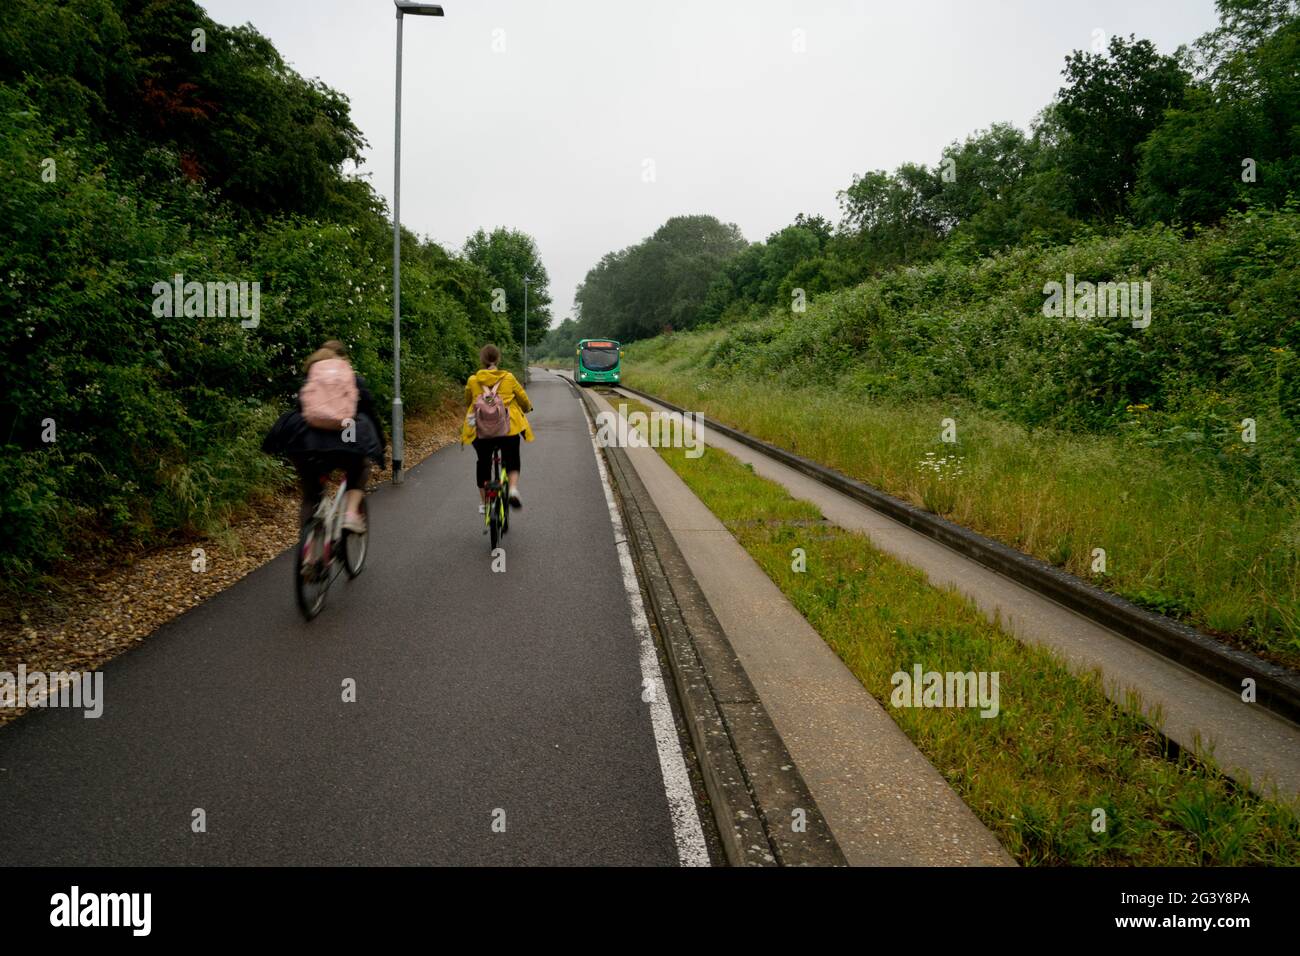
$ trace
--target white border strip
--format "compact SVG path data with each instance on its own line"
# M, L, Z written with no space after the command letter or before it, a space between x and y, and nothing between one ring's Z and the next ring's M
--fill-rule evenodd
M654 687L653 699L649 702L651 721L680 864L684 866L707 866L711 864L679 738L642 599L639 585L622 521L615 503L604 460L596 441L593 423L585 404L579 395L578 400L585 417L611 521L625 589L629 601L633 628L638 640L642 687Z

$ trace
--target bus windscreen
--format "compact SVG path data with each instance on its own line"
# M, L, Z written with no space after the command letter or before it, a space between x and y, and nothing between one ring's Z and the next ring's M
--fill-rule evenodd
M582 365L588 370L597 372L610 370L618 364L619 358L618 350L612 347L598 348L590 346L582 348L581 359Z

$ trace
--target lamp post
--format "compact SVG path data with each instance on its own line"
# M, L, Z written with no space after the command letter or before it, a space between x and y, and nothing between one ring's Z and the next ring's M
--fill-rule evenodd
M443 9L440 5L414 2L410 0L394 0L397 20L396 43L395 134L395 162L393 216L394 221L393 306L393 374L392 436L393 484L401 484L403 479L402 467L404 446L403 421L400 380L400 201L402 50L403 23L405 14L443 17Z
M528 318L527 308L528 290L531 279L527 276L523 277L524 288L523 311L524 328L523 345L523 373L525 385L529 380L529 371L527 353L527 340Z

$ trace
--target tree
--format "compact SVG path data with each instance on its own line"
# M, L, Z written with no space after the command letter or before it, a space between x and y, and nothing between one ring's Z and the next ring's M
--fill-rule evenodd
M1220 0L1220 11L1225 23L1197 44L1204 60L1205 77L1190 90L1183 107L1169 111L1164 122L1141 147L1142 160L1134 200L1134 211L1141 220L1192 223L1213 223L1234 207L1242 207L1249 201L1277 207L1300 188L1300 142L1295 135L1300 126L1300 82L1294 65L1300 61L1300 16L1294 4L1264 0Z
M1215 78L1224 78L1226 66L1240 60L1243 55L1263 45L1266 40L1300 17L1300 0L1215 0L1220 19L1219 26L1199 39L1195 45L1198 73Z
M692 328L701 321L702 305L722 267L745 248L745 241L738 228L706 215L674 216L641 243L607 255L590 270L574 296L581 308L580 329L589 336L607 336L627 340L658 334L664 330Z
M950 175L940 177L941 186L929 202L945 235L958 226L970 220L988 204L1006 202L1021 179L1027 172L1035 150L1034 142L1015 126L1008 123L995 123L986 130L977 131L961 143L953 142L945 153L941 169L949 169Z
M825 245L831 238L834 232L834 225L828 220L819 214L810 215L803 213L798 213L791 225L809 230L817 237L820 247Z
M535 240L528 234L519 230L498 227L487 233L481 228L466 240L464 252L467 259L484 270L504 295L504 306L515 341L522 343L525 337L524 314L524 277L529 278L527 313L528 339L540 343L550 326L552 297L549 292L549 276L539 256Z
M943 224L932 202L942 188L941 178L922 165L906 163L890 174L878 169L854 178L852 184L838 195L842 213L840 232L851 241L841 247L848 254L869 264L870 271L875 272L901 264L925 260L936 251L943 234Z
M557 326L550 330L538 349L537 355L564 360L570 360L573 356L577 341L582 337L577 319L570 317L565 319Z
M1109 218L1122 214L1137 178L1140 146L1162 122L1166 111L1181 104L1190 78L1175 57L1160 55L1150 41L1111 37L1107 55L1076 51L1067 57L1063 74L1069 82L1058 93L1056 115L1066 136L1061 145L1061 164L1068 177L1073 213L1087 217Z
M789 301L789 290L784 281L801 263L818 257L825 243L816 230L799 225L790 225L770 236L765 244L761 261L763 280L758 292L758 301L773 305L782 304Z
M1028 136L1011 124L998 123L951 146L945 157L952 160L953 178L944 184L932 202L949 241L944 254L972 253L983 256L1014 245L1031 236L1043 235L1052 240L1065 241L1079 224L1067 214L1070 201L1059 159L1060 130L1051 107L1037 117Z

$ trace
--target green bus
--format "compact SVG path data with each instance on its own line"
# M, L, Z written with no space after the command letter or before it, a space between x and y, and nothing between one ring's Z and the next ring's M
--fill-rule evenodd
M581 386L596 383L618 383L620 378L620 343L606 339L584 339L577 342L573 370L573 381Z

